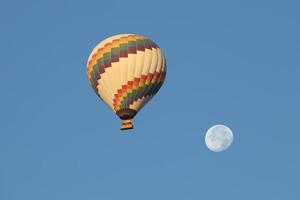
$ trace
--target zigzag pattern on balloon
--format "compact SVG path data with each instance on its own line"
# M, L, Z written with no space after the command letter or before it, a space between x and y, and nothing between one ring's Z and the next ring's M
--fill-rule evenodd
M116 94L114 95L115 97L113 101L113 106L115 111L117 111L121 109L128 108L131 104L139 99L156 94L162 85L165 78L166 72L164 71L160 71L162 72L157 72L146 74L148 75L143 75L139 78L135 78L134 80L130 81L128 81L126 85L122 85L121 89L118 89Z
M144 51L147 49L158 48L156 44L150 40L142 36L131 35L127 36L123 36L118 39L114 39L113 41L106 44L102 47L98 49L96 53L93 54L88 62L87 74L91 85L96 93L98 93L97 90L98 81L101 77L101 74L105 73L105 68L111 67L113 62L118 62L120 58L124 58L128 57L128 54L135 54L139 51Z

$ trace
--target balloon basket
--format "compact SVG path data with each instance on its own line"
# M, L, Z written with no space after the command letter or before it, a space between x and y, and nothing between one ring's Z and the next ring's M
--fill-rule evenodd
M121 130L124 130L133 129L133 125L131 121L132 120L122 120L123 122L121 126L120 127Z

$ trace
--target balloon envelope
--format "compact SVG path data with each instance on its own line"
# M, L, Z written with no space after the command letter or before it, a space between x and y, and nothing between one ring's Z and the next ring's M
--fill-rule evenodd
M131 121L138 111L158 92L164 81L166 74L166 63L165 58L160 48L151 40L144 36L133 34L120 34L108 38L98 44L93 50L88 58L87 67L87 75L91 86L95 92L123 121L121 128L122 130L133 128Z

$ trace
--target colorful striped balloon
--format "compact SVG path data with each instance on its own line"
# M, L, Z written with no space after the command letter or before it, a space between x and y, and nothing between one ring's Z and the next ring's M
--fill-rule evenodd
M146 37L134 34L120 34L108 38L98 44L93 50L88 58L87 67L87 74L90 84L97 95L123 120L123 124L120 126L121 130L132 129L133 126L131 121L139 110L158 92L164 81L166 74L166 62L163 54L161 50L156 44Z

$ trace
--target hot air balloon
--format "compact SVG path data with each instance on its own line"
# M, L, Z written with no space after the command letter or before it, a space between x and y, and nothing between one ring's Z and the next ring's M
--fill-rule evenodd
M132 120L140 109L156 94L161 87L165 79L166 73L166 62L162 50L152 41L144 36L133 34L119 34L108 38L99 43L92 51L88 59L87 66L87 74L89 82L91 86L99 98L109 106L119 117L122 121L121 130L133 129Z

